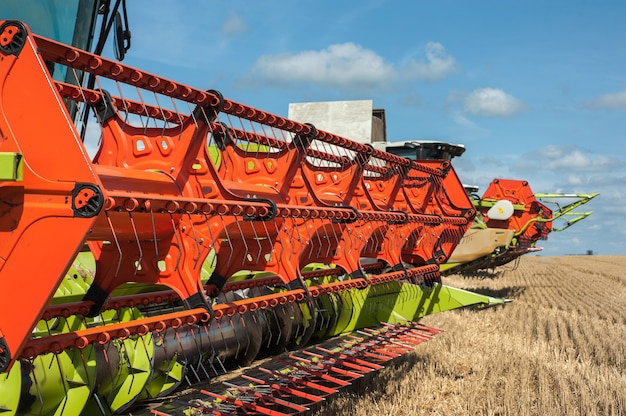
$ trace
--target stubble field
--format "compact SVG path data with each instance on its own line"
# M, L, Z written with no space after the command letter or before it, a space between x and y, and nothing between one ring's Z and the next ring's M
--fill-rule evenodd
M626 256L578 256L546 257L526 255L522 257L517 267L504 266L496 278L465 278L455 275L443 279L445 284L513 300L504 306L480 311L468 310L451 311L427 317L421 323L445 329L444 333L417 347L416 351L397 360L376 375L361 380L314 411L315 415L539 415L626 415Z

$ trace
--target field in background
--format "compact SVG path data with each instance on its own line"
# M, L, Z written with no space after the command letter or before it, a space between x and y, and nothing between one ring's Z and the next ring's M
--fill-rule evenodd
M471 279L455 276L444 278L444 283L493 296L509 298L514 301L504 306L480 311L463 310L447 312L425 318L422 323L446 330L432 340L418 346L415 352L399 359L377 374L362 380L333 398L312 413L316 415L527 415L626 415L626 256L579 256L545 257L527 255L522 257L517 269L505 266L495 279Z

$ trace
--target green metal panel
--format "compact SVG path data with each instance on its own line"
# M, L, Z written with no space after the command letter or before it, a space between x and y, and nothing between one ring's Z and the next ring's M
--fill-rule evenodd
M20 362L16 362L8 373L0 373L0 414L9 416L16 415L22 388L22 374Z
M436 313L470 306L480 308L490 307L503 304L511 300L496 298L440 284L436 284L432 287L422 287L424 295L421 303L421 307L417 312L414 319L420 318L424 316Z
M498 202L500 202L498 200L490 199L482 199L480 200L473 200L472 202L474 206L478 208L481 207L492 207ZM513 204L513 207L515 211L523 211L525 208L525 206L520 204Z
M0 181L6 181L21 182L23 179L23 158L21 154L13 152L0 152Z
M336 326L326 335L337 335L370 326L376 326L381 322L396 323L417 320L425 316L449 310L472 306L482 308L502 304L507 300L492 297L435 283L432 287L398 282L389 282L381 285L373 286L362 289L354 289L338 293L341 298L342 305Z

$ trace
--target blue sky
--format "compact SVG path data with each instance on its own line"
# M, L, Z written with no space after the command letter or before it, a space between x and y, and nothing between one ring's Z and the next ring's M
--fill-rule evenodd
M626 254L626 2L620 1L391 1L240 1L218 2L200 1L132 0L127 3L133 42L125 63L199 88L220 90L227 98L286 116L289 102L373 99L375 108L385 108L389 140L442 140L465 144L467 152L452 163L464 183L478 184L483 191L493 178L526 179L535 192L602 193L583 209L595 211L592 216L543 242L543 255L582 254L591 249L596 254Z

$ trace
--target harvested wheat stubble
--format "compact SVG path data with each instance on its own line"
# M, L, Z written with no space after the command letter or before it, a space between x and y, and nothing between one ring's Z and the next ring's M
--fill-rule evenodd
M463 310L448 312L427 317L421 322L447 330L431 341L420 345L415 352L401 358L374 376L361 381L317 409L311 414L372 415L377 414L408 415L626 415L626 268L626 256L579 256L545 257L528 255L521 258L518 268L504 267L494 279L465 278L458 276L444 277L444 283L493 296L505 297L514 300L504 306L482 311Z

